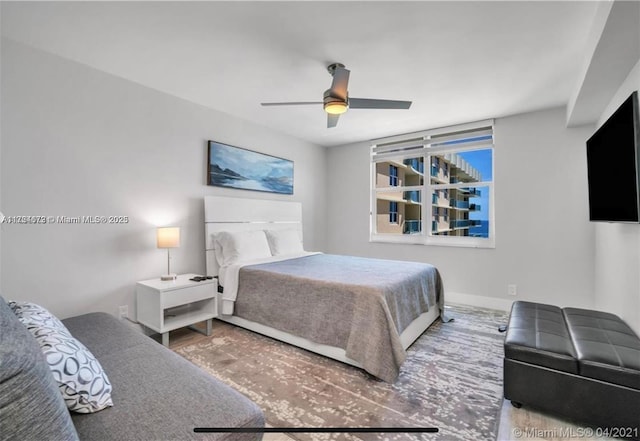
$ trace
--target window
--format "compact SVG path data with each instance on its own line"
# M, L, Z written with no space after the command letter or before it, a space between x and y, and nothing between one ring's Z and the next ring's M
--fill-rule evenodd
M431 176L438 176L439 172L439 158L435 157L431 159Z
M393 165L389 165L389 185L392 186L398 186L398 167Z
M393 202L389 202L389 222L392 223L397 224L398 222L398 204L399 203L391 201Z
M372 168L371 205L372 222L370 236L372 241L415 243L434 245L481 247L494 247L495 242L493 196L494 191L493 174L494 145L493 140L493 120L480 122L386 138L374 141L371 151ZM388 171L389 178L386 182L382 177Z

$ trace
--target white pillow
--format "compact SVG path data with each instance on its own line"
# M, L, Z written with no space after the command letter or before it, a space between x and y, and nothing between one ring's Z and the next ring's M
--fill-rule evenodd
M45 308L37 304L29 302L23 302L9 301L8 304L14 313L23 324L28 327L37 324L39 327L60 330L68 332L66 326L55 316Z
M285 230L264 230L270 247L271 252L274 256L300 253L304 251L302 242L299 231L294 229L289 229Z
M112 386L101 365L92 353L78 340L69 334L62 331L44 328L38 330L30 328L39 344L52 373L58 385L68 409L78 413L93 413L114 405L111 396Z
M224 262L224 258L222 250L222 246L219 242L219 235L222 233L213 233L212 235L212 239L214 246L214 253L218 266L222 266Z
M69 410L79 413L92 413L114 405L111 396L112 387L108 378L101 365L92 353L80 341L73 337L61 321L42 306L29 302L9 302L9 305L17 317L27 328L37 340Z
M254 231L236 232L220 232L217 237L218 244L222 250L222 261L221 266L225 266L233 264L272 256L270 248L264 231L259 230Z

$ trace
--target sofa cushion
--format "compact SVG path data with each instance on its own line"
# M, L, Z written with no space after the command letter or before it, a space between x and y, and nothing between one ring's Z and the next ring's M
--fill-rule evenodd
M221 439L220 434L202 434L193 432L194 427L264 427L264 416L259 407L247 398L190 362L150 338L143 335L126 323L106 313L91 313L63 320L64 325L97 356L106 370L113 385L114 406L97 413L88 415L75 414L71 417L82 440L98 440L103 441L129 439L159 440ZM224 440L240 440L261 439L261 434L241 434L225 434Z
M28 302L10 302L9 305L19 319L32 334L38 342L68 408L74 412L85 413L96 412L113 405L111 394L111 385L107 376L99 361L85 346L72 335L62 322L42 306Z
M584 376L640 390L640 339L626 323L616 315L604 312L574 308L564 308L564 314L577 355L580 374Z
M556 306L522 301L515 301L512 306L504 347L506 358L520 361L572 373L578 373L578 368L576 356L570 334L566 326L562 310Z
M37 341L18 319L2 297L0 297L0 431L2 440L43 440L47 439L64 440L77 440L78 436L58 388Z

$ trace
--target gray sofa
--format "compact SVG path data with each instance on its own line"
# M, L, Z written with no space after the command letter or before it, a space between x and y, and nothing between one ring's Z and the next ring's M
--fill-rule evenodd
M107 374L112 386L113 406L94 413L80 414L68 411L36 339L17 318L4 299L0 296L0 440L36 440L187 440L191 439L244 440L260 440L262 434L240 433L194 433L194 427L263 428L265 423L262 411L256 404L191 363L107 313L91 313L62 320L67 329L95 355Z

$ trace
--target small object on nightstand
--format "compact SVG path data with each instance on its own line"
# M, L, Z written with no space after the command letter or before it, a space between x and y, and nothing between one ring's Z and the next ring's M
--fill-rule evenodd
M502 333L502 332L506 332L506 331L508 327L507 325L501 325L500 327L499 325L498 331Z

